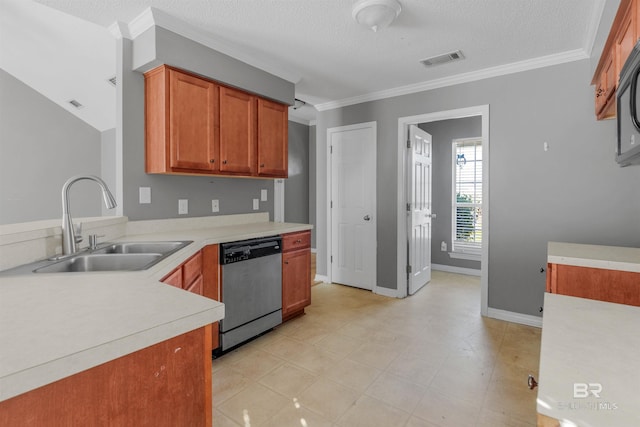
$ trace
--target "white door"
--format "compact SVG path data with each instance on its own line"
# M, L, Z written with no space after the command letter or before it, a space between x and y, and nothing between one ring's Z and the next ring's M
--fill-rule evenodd
M407 212L408 234L408 247L409 253L407 258L409 262L408 272L409 294L412 295L431 280L431 163L432 136L415 125L410 125L408 139L408 168L407 198L408 206Z
M334 282L370 290L373 290L376 274L376 128L375 122L329 129L328 134L328 141L330 145L331 195L330 207L331 211L331 252L330 256L331 280Z

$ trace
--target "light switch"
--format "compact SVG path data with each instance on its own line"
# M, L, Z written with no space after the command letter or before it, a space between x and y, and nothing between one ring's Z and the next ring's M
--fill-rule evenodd
M267 201L268 194L266 189L262 189L261 192L261 201Z
M142 204L150 204L151 202L151 188L149 187L139 187L139 203Z
M178 214L182 215L184 214L188 214L188 199L179 199L178 210Z
M259 199L253 199L253 210L259 210L259 201L260 203Z
M219 212L219 200L215 199L213 200L212 201L212 212Z

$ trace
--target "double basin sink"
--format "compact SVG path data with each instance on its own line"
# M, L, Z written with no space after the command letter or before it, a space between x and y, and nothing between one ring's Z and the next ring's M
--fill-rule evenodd
M193 241L157 241L155 242L133 242L109 243L91 251L81 252L64 259L52 262L44 266L37 268L32 272L39 273L80 272L113 271L134 271L147 269L191 243Z

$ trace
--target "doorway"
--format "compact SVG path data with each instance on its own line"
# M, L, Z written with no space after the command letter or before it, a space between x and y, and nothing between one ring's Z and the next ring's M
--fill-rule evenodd
M408 274L411 256L409 225L407 206L409 202L407 194L409 161L406 154L407 146L407 136L411 125L476 116L481 116L481 132L483 165L482 178L483 182L482 197L482 216L481 271L481 314L486 317L488 310L488 275L489 213L489 105L471 107L398 118L398 137L397 214L397 271L398 297L405 297L410 294L410 275Z
M377 243L376 228L377 221L376 206L376 121L354 125L331 128L327 129L328 186L330 197L328 212L327 242L329 266L329 281L374 291L376 284Z

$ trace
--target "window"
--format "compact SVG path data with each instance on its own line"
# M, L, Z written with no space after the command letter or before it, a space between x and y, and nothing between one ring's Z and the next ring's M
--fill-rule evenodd
M480 259L482 238L482 144L479 138L459 139L453 141L453 190L452 199L453 203L452 240L452 257L459 257L469 259ZM464 253L470 256L459 256Z

